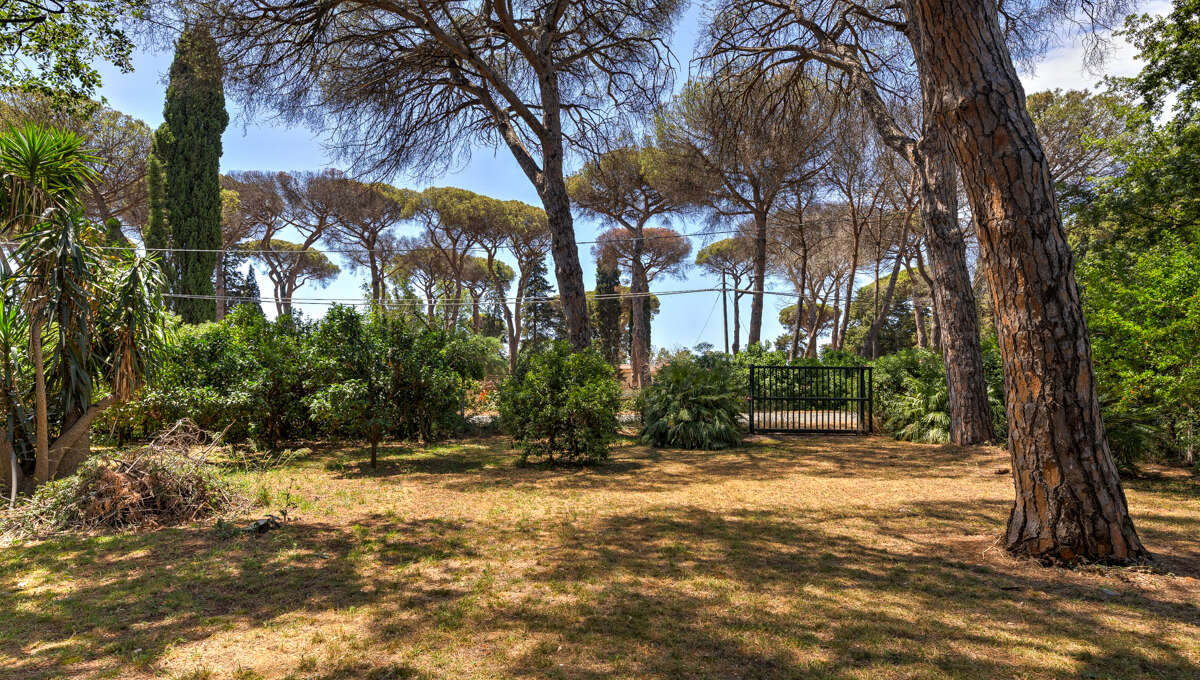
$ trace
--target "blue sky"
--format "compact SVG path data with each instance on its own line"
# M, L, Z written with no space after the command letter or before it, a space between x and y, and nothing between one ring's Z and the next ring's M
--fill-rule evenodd
M222 171L253 170L301 170L343 165L335 162L318 134L307 128L286 128L266 119L247 120L241 115L236 101L227 101L232 121L223 138ZM134 72L125 74L103 67L104 83L100 93L111 107L141 119L155 128L161 123L164 88L163 77L172 59L169 51L137 53ZM453 185L501 199L517 199L539 206L539 198L506 149L477 149L463 168L434 182L416 183L403 175L392 179L394 185L421 189L431 185ZM723 345L719 294L699 293L662 298L661 310L652 327L654 347L691 347L700 341ZM1028 92L1057 88L1094 88L1102 76L1084 71L1080 46L1071 44L1052 51L1033 72L1021 74ZM362 297L363 273L351 274L344 272L325 289L303 287L297 296L349 298ZM694 6L678 26L672 46L682 70L686 71L701 14ZM1130 47L1120 42L1103 69L1107 75L1129 75L1138 69ZM661 280L651 285L654 290L706 288L719 284L693 268L684 280ZM776 316L779 309L790 303L783 297L767 296L762 337L773 339L782 332ZM594 221L576 218L575 225L578 241L589 241L606 227ZM594 264L589 245L580 247L586 285L594 284ZM673 226L683 232L698 232L702 226L694 220L677 219ZM1158 13L1168 10L1169 1L1144 2L1139 11ZM749 311L749 298L743 300L743 343ZM308 314L321 315L325 306L310 305L303 309ZM270 294L270 284L260 276L263 294ZM676 81L682 81L687 73L680 73ZM782 284L767 287L782 290ZM406 232L417 233L415 225ZM272 305L263 305L272 314Z

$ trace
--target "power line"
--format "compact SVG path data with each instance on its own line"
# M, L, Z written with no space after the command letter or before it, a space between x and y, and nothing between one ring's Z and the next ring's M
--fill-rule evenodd
M267 296L249 297L239 296L167 293L164 297L175 299L221 300L243 302L264 302L300 304L352 305L411 306L425 306L429 304L466 305L473 303L470 298L453 298L447 297L425 298L418 297L406 300L390 300L378 301L368 298L306 298ZM720 288L700 288L654 292L597 294L587 295L588 300L629 299L644 297L662 297L711 292L720 292ZM520 304L539 302L559 302L561 295L517 298L486 298L487 302ZM785 293L776 293L782 295L790 295Z
M310 246L300 250L254 249L233 247L225 249L179 248L142 248L145 252L166 253L207 253L211 254L234 253L249 255L308 255L314 253L329 255L368 255L374 253L398 256L434 249L438 246L429 246L402 248L319 248ZM737 235L746 233L745 229L735 228L688 233L677 233L632 237L612 237L604 239L576 241L576 246L620 242L670 240L681 238L696 239L719 235ZM895 213L890 215L856 220L864 224L895 220L910 219L908 214ZM812 226L851 223L856 221L848 218L822 219L806 222ZM488 249L476 244L454 252L466 254L475 253L488 254ZM100 250L129 251L129 246L97 246ZM13 247L15 243L9 242L5 246ZM252 243L260 239L251 239L246 243Z
M370 298L358 297L282 297L261 295L257 297L218 295L167 293L163 297L177 299L222 300L229 302L246 302L337 305L378 305L386 307L422 307L432 304L455 305L461 306L472 304L472 298L432 297L416 297L405 300L389 300L377 301ZM612 293L587 295L587 300L625 299L675 296L702 293L722 292L720 288L698 288L639 293ZM528 297L480 298L492 303L519 304L542 302L560 302L561 295ZM762 294L788 297L795 297L795 292L763 290ZM750 289L730 289L730 291L745 294L760 292Z
M696 342L693 344L699 344L716 309L718 304L722 301L720 296L715 298L714 304L700 331L697 336ZM718 288L717 292L721 292Z

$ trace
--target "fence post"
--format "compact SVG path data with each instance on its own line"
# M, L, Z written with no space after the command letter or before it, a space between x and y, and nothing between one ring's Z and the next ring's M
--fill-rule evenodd
M755 434L754 419L754 397L756 389L755 382L755 368L753 364L750 367L749 383L748 406L748 412L749 434Z

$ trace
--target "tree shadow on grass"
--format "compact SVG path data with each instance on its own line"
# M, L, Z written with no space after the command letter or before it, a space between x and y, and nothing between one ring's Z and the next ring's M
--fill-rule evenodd
M1083 579L1023 562L982 558L978 547L914 542L885 546L825 529L821 517L745 511L719 513L699 508L677 507L647 514L616 515L560 533L539 552L539 562L508 587L521 596L500 598L492 605L465 587L459 601L475 598L470 615L449 629L454 639L512 639L532 642L500 671L500 675L557 678L629 677L658 678L995 677L1197 677L1196 650L1188 651L1186 637L1200 632L1200 608L1196 601L1174 601L1135 587L1112 591L1110 581ZM376 609L376 626L393 643L416 640L439 622L403 604ZM965 503L915 503L920 513L949 518L975 507ZM860 517L893 528L883 512ZM455 608L455 600L442 600L440 609Z
M905 480L929 477L959 478L983 474L980 470L994 468L1002 455L998 450L985 447L963 448L901 444L883 437L793 437L776 439L753 438L740 447L718 451L656 449L629 442L614 447L609 460L594 466L516 466L515 455L505 460L503 452L490 451L488 465L478 467L471 475L458 478L451 474L441 483L448 489L468 492L503 486L549 490L617 490L627 492L660 492L699 484L724 482L740 479L767 481L798 475L829 478ZM465 469L447 471L453 473L469 471Z
M279 616L302 612L314 613L367 604L377 597L378 576L365 580L358 564L365 553L391 566L472 556L472 546L458 535L461 526L437 520L400 522L374 515L349 528L297 522L263 535L218 536L213 530L195 527L105 536L67 536L5 549L0 566L0 619L5 622L0 641L6 677L36 678L64 676L85 668L91 673L109 671L123 675L131 669L149 670L164 653L177 644L204 639L219 630L262 626ZM18 581L16 565L31 564L44 564L35 576ZM73 583L68 590L58 587L57 573L69 574Z

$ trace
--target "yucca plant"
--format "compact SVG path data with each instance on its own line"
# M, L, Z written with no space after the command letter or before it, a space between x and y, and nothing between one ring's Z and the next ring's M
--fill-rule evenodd
M166 321L160 296L161 280L154 263L133 257L104 258L99 244L103 235L85 219L77 194L93 176L95 157L81 149L81 139L67 132L30 125L0 132L0 233L15 238L14 265L0 261L12 291L13 313L20 313L29 348L28 362L32 372L34 477L38 484L51 480L68 449L86 456L87 433L93 417L113 402L129 398L140 386ZM96 404L92 400L98 379L106 381L111 393ZM9 443L15 443L14 410L9 410ZM50 414L54 412L57 437L51 444ZM43 334L52 334L53 341L43 344Z
M738 421L741 403L733 370L727 363L712 363L703 365L688 357L681 357L660 369L653 384L642 391L640 401L642 420L641 439L644 444L660 447L713 450L729 448L742 442L742 433Z
M10 127L0 135L0 220L0 232L9 235L30 230L38 223L47 220L52 212L69 212L77 203L77 195L95 175L94 167L99 161L98 157L82 149L83 139L68 131L28 124L20 127Z

